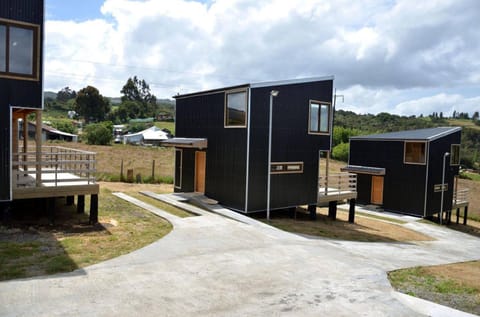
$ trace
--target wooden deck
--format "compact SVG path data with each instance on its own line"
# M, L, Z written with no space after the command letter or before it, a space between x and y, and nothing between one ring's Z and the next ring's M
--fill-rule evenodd
M82 151L61 147L50 147L42 147L42 152L30 151L15 153L13 155L12 170L12 189L13 199L45 198L81 195L95 195L99 193L99 186L95 180L95 170L96 157L95 153Z
M323 176L319 177L319 183L318 204L321 204L333 201L339 201L353 199L357 199L356 182L356 174L350 173L336 173L334 174L330 174L327 176Z

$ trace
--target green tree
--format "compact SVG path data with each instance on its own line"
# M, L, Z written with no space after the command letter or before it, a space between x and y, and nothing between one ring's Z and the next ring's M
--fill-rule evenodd
M129 118L137 118L154 117L157 109L156 100L156 96L152 92L145 80L141 80L134 76L133 78L129 78L120 92L124 95L121 97L122 103L119 107L120 112L119 115L123 115L127 113Z
M93 123L86 126L84 130L86 140L88 144L95 145L110 145L112 141L113 137L113 133L112 132L113 126L111 122L107 121L108 122Z
M86 123L101 121L105 120L106 117L110 110L110 103L108 98L102 96L99 92L97 88L91 86L87 86L79 91L75 100L75 110L79 115L83 117Z
M71 99L75 99L77 95L75 91L71 89L67 86L59 91L57 94L56 100L60 102L66 102Z

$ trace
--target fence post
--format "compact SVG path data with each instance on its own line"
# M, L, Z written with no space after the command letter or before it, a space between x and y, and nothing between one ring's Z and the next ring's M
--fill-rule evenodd
M153 160L152 165L152 182L154 182L155 176L155 160Z

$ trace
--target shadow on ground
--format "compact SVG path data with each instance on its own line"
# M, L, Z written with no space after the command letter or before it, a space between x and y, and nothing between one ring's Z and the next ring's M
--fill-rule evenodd
M108 229L103 224L89 225L89 214L77 213L75 205L67 206L65 200L60 198L55 200L55 221L52 225L49 216L50 212L42 200L28 200L17 202L12 208L9 219L0 228L0 280L6 280L18 278L33 277L63 272L69 272L78 268L77 264L72 259L66 250L82 246L69 237L81 235L98 234L110 235Z

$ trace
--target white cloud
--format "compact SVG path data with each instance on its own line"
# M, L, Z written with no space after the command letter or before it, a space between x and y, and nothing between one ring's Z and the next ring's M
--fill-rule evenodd
M337 88L345 94L346 106L364 113L387 111L405 114L416 113L421 98L437 100L439 95L450 96L454 95L463 100L476 100L474 96L463 96L461 90L464 85L480 87L480 3L476 0L400 1L376 0L351 1L297 0L286 1L220 0L207 3L180 0L160 1L106 0L101 9L104 19L80 22L64 21L47 21L46 88L56 90L68 85L76 90L90 84L96 86L105 95L116 96L129 76L137 75L149 82L158 97L168 97L174 94L243 83L321 75L335 75ZM464 103L470 113L478 106L469 101Z

